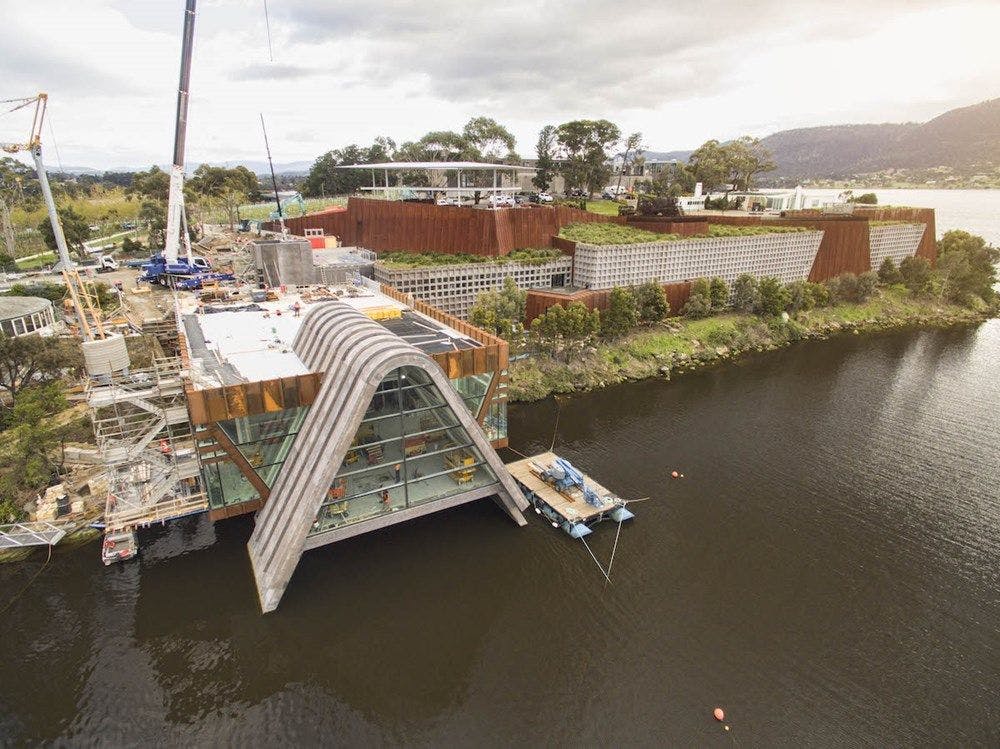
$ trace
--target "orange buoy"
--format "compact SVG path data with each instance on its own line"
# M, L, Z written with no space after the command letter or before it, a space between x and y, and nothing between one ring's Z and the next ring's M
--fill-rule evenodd
M713 712L714 718L720 722L724 720L725 716L723 709L720 707L716 707Z
M671 472L671 476L674 478L678 478L680 474L679 475L678 471L675 470Z

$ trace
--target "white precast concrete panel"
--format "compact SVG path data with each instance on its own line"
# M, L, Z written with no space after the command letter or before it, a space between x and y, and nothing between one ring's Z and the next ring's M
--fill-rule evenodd
M869 229L871 269L877 270L887 257L892 258L897 266L906 258L915 255L925 230L926 225L922 223L901 223L899 224L871 225Z
M757 277L772 276L786 283L807 278L822 240L822 230L729 237L699 238L637 244L599 246L580 243L576 246L573 276L573 285L585 288L598 289L637 285L650 280L666 283L680 282L703 277L720 277L730 284L745 272Z

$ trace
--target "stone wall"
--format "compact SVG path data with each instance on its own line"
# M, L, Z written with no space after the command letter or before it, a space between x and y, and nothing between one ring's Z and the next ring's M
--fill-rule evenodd
M895 223L880 225L870 225L869 231L870 239L871 270L877 270L887 257L891 257L897 266L906 258L916 254L925 230L925 223Z
M566 257L539 264L513 262L501 263L488 262L441 266L423 266L414 268L394 269L377 262L374 269L374 279L450 314L465 320L479 293L500 288L507 277L512 277L519 288L523 289L560 287L569 284L572 271L572 258Z
M757 277L772 276L784 282L807 279L823 236L822 230L733 237L701 238L640 244L600 246L578 243L575 251L573 283L577 287L599 289L636 285L651 280L667 283L676 283L703 277L719 276L731 285L741 273L749 273Z

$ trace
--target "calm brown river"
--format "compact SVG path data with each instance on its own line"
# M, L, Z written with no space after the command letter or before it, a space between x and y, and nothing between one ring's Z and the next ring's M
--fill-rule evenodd
M309 553L304 557L276 614L260 616L245 547L251 524L245 518L214 526L198 517L143 532L139 562L102 568L97 545L61 550L0 622L0 744L217 745L633 746L1000 746L1000 320L980 327L812 342L676 381L637 383L564 400L555 449L625 497L653 497L633 506L638 518L624 527L609 586L582 545L536 518L519 530L488 500ZM548 449L556 408L551 401L511 410L512 443L522 453ZM44 555L17 565L0 565L0 607L40 568ZM602 562L610 553L616 527L606 523L588 540ZM710 717L716 705L725 708L730 734Z

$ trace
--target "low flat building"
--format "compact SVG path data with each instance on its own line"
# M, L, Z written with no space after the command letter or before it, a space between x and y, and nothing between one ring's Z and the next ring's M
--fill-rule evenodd
M5 296L0 298L0 332L9 337L16 337L32 334L46 336L53 334L56 321L52 302L44 298L27 296L23 297L13 297Z
M521 525L527 503L493 448L506 445L506 390L508 354L505 342L386 287L363 280L360 285L318 286L268 292L265 301L204 305L185 297L178 310L184 357L191 380L186 400L197 443L202 479L213 520L257 510L256 527L248 545L263 611L275 609L303 551L491 495Z

